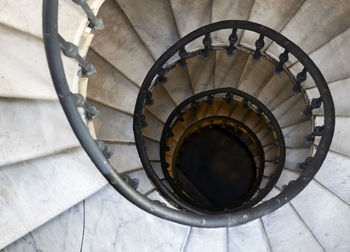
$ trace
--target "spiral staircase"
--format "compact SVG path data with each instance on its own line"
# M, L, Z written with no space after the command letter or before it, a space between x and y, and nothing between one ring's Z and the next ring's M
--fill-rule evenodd
M299 251L350 251L350 192L349 103L346 92L350 90L350 0L306 0L279 1L273 0L196 0L192 1L132 0L48 0L33 2L27 0L11 1L5 0L0 3L0 32L2 68L0 75L1 128L0 177L0 251Z

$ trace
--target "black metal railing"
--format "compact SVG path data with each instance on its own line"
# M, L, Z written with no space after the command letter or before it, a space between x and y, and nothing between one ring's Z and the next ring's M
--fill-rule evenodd
M313 79L319 91L320 95L318 102L322 103L324 111L324 125L313 132L307 139L313 141L316 135L321 137L315 154L302 164L303 171L299 178L286 186L280 194L258 205L232 213L211 214L193 213L168 207L149 199L135 190L135 181L129 178L124 178L115 171L107 159L110 153L93 139L88 130L82 117L78 110L76 97L70 90L66 78L62 62L61 53L62 41L57 29L58 0L43 0L43 34L47 59L52 79L60 102L71 126L81 144L93 162L113 187L133 203L151 214L179 223L199 227L219 227L236 225L247 222L271 212L285 204L299 193L313 178L322 164L329 149L334 131L334 105L324 77L308 55L292 42L279 33L259 24L246 21L223 21L204 26L192 32L170 47L156 62L149 71L141 87L136 104L134 114L134 131L137 148L143 164L146 170L152 169L146 155L145 148L142 138L142 127L146 125L143 112L148 92L155 78L164 83L166 79L165 74L169 67L168 60L179 53L180 57L176 64L184 65L191 53L184 50L186 45L197 38L204 37L203 49L197 52L205 57L208 52L214 48L210 43L210 34L221 29L232 29L232 36L228 37L227 53L233 52L237 39L235 35L238 30L250 30L259 34L254 55L258 61L265 37L271 39L295 57L304 66L304 70L298 75L296 84L293 89L296 93L302 90L302 83L306 77L307 72ZM285 57L281 57L280 62L276 63L277 71L283 67ZM95 22L85 4L83 7L89 16L89 20ZM90 109L84 103L80 102L82 109Z

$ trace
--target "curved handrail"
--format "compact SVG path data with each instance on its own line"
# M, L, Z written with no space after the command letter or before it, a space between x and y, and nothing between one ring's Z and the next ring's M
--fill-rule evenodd
M229 214L209 215L204 215L189 213L169 208L148 199L133 189L111 166L91 136L76 107L73 94L69 90L62 62L57 28L58 0L43 0L43 35L47 59L52 79L60 102L70 124L79 141L92 161L103 175L115 189L130 201L144 210L159 217L182 224L194 226L211 228L238 225L262 216L271 212L285 204L299 193L311 180L322 165L330 146L334 130L334 104L325 80L318 68L306 54L296 45L280 34L262 25L246 21L222 21L197 29L182 39L187 43L200 36L204 35L209 32L221 29L244 29L254 31L270 38L293 54L306 68L314 80L320 92L324 106L325 118L322 137L315 155L307 166L303 173L294 183L290 183L280 194L269 200L250 209ZM159 73L168 57L180 50L178 41L157 60L156 64L149 71L142 86L143 90L148 89L153 77ZM139 153L145 153L145 149L140 142L140 135L139 126L141 125L140 110L146 94L140 91L135 108L134 127L135 136ZM144 166L150 165L143 162Z

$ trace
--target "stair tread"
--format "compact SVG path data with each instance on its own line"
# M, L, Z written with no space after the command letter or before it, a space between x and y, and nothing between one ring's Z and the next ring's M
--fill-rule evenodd
M249 21L256 22L275 30L280 31L288 22L294 15L298 10L302 4L303 4L304 0L282 0L268 0L266 1L255 1L253 6L249 17ZM240 43L244 45L247 45L255 47L255 43L258 38L257 33L248 31L244 31ZM265 37L265 47L270 44L271 40Z
M328 41L335 37L349 27L350 19L350 3L346 0L342 0L334 2L326 0L307 0L295 15L284 28L281 33L288 38L292 39L294 43L302 47L305 52L309 53L321 46ZM278 56L282 51L280 47L273 43L268 50L275 55ZM295 62L295 57L290 57L290 62ZM327 55L326 61L337 62L330 60ZM330 15L329 10L333 10ZM337 51L336 47L333 52Z
M289 169L294 170L298 172L301 172L297 170L297 164L299 163L303 163L308 156L310 156L310 148L288 148L287 146L286 150L286 154L285 167Z
M262 217L262 221L263 221L266 232L273 251L289 251L292 247L294 251L324 251L320 244L300 218L296 212L291 206L290 204L287 204L273 212L269 214Z
M349 147L350 136L348 130L350 129L349 127L350 121L350 117L335 117L335 126L334 133L330 149L331 150L338 153L348 156L350 156L350 145ZM317 116L315 122L315 126L322 126L324 123L324 117L322 116ZM319 138L315 138L315 142L317 145Z
M139 90L134 84L119 72L110 64L107 62L100 56L92 50L90 50L87 57L88 62L92 62L95 67L97 72L94 75L90 76L88 81L87 97L94 100L110 106L119 110L127 112L131 114L134 112L134 108Z
M169 116L171 112L175 109L175 105L171 98L169 93L167 92L162 83L161 83L156 86L150 90L152 93L152 98L154 102L153 105L147 106L146 106L149 111L153 114L157 116L157 118L161 119L163 123L165 123Z
M119 173L126 173L140 168L143 167L138 154L135 144L117 143L108 143L107 141L106 145L111 147L114 148L115 152L111 158L110 157L110 162L114 169Z
M235 1L227 0L212 0L212 17L211 21L214 22L225 20L248 20L251 10L252 6L254 2L253 0L239 0ZM214 44L217 43L221 44L223 43L228 44L228 38L231 33L231 30L222 30L213 33L212 40ZM238 30L237 35L240 36L242 32L241 30Z
M212 6L211 0L194 0L190 1L178 0L170 0L171 6L173 11L177 26L180 37L183 37L194 30L211 22L211 4ZM202 41L203 38L199 38L185 47L191 50L199 47L203 48Z
M330 151L327 156L321 168L316 175L315 179L323 185L329 190L345 201L346 203L350 205L350 168L349 170L350 164L350 158Z
M268 81L272 78L275 67L275 64L270 60L264 57L260 57L259 60L255 61L252 56L249 56L245 67L240 78L238 85L238 89L243 91L254 96L258 94L259 90L263 88L264 85L268 83Z
M283 128L282 131L285 141L286 147L302 148L306 148L310 146L305 140L305 137L310 134L311 134L312 130L312 120L307 120L309 121L305 121Z
M148 126L142 129L142 134L147 137L151 139L156 141L160 141L161 135L163 128L163 123L147 110L144 111L145 119L147 125Z
M4 26L0 26L0 43L4 46L0 53L0 56L5 64L2 65L2 73L0 79L0 96L5 97L13 97L37 99L57 100L57 96L48 70L46 57L43 48L42 41L32 36L12 29ZM72 88L75 80L77 79L76 72L78 67L76 62L66 57L62 57L65 69L68 83ZM41 72L37 70L41 68Z
M0 124L2 131L2 138L1 142L2 150L0 153L0 166L4 165L27 160L50 154L69 148L78 146L79 144L65 116L59 103L55 101L40 101L16 99L0 99L0 106L2 109L2 115L0 119Z
M257 219L245 224L239 226L228 228L228 251L270 251L269 242L267 238L262 224L260 219Z
M345 45L347 45L350 40L350 27L346 31L340 34L315 51L314 51L309 55L310 57L318 67L325 78L326 82L330 82L350 77L350 68L348 67L350 63L350 50L338 50ZM316 85L308 73L306 81L301 84L305 88L312 87ZM302 66L299 62L290 68L294 75L302 70Z
M172 99L177 105L193 95L193 91L191 82L189 76L188 71L186 67L180 67L178 66L166 73L167 81L164 85L165 88L168 92Z
M42 1L35 2L26 0L20 0L15 2L11 1L6 1L6 8L2 10L2 15L0 15L0 23L14 28L26 33L31 34L39 38L42 38ZM81 7L69 0L59 0L58 17L58 23L59 31L63 38L74 43L78 43L82 32L86 25L87 21L87 17ZM93 11L96 13L103 2L103 0L88 0L88 4L92 7ZM21 5L21 9L17 7Z
M85 152L81 147L75 149L67 150L60 153L33 160L2 167L0 171L1 190L2 192L0 199L1 216L0 234L1 232L0 249L41 225L62 212L94 193L106 184L105 180L95 167Z
M350 116L350 113L348 101L348 95L350 92L350 78L346 78L346 79L341 80L330 83L328 83L328 86L330 90L333 99L335 110L335 115L338 116ZM305 91L306 92L311 100L313 98L318 98L320 95L317 88L316 87ZM324 115L323 105L318 109L314 109L313 112L314 115Z
M226 51L222 50L218 50L216 53L215 81L215 88L230 87L237 88L239 80L247 61L249 54L240 50L234 51L234 55L231 57L227 56Z
M207 228L196 228L192 227L187 241L183 251L185 252L216 251L227 251L227 228L205 229Z
M347 238L350 231L350 207L315 181L311 181L309 185L297 196L291 201L294 207L303 220L319 241L326 251L346 251L350 246L350 240Z
M118 4L123 10L137 32L152 54L155 59L159 57L172 45L179 39L175 22L171 8L170 2L161 0L146 0L142 1L134 0L117 0Z
M130 115L116 110L112 108L106 106L100 103L95 102L91 100L88 100L88 104L97 108L101 113L93 121L94 126L97 138L99 139L106 140L115 141L134 142L133 125L133 117Z
M101 16L104 21L104 30L95 32L95 37L92 42L91 46L95 51L109 62L125 76L140 87L148 71L154 63L154 60L138 36L127 18L114 0L107 0L102 6L100 10Z
M216 55L215 51L209 51L209 55L207 59L201 56L196 56L187 60L187 66L189 73L194 92L197 93L207 90L214 89L214 81L215 71L216 59Z
M305 121L305 118L300 114L304 111L305 107L305 102L303 97L301 94L297 94L286 100L273 110L272 111L272 112L279 123L280 127L285 127Z

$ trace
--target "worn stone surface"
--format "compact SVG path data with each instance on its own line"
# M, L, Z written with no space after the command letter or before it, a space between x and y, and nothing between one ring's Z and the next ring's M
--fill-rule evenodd
M249 21L255 22L261 24L277 31L280 31L296 13L305 0L256 0L253 5L249 17ZM243 35L240 42L241 44L246 45L255 46L255 42L259 36L256 32L244 31ZM270 44L271 40L265 37L265 48Z
M286 147L291 147L298 148L309 147L309 145L305 140L305 136L309 135L312 131L312 124L311 120L308 120L282 129L283 137L284 135Z
M305 107L305 102L302 95L298 94L293 96L286 100L273 110L272 111L272 112L276 118L281 128L282 127L286 127L303 121L306 119L300 114L304 111Z
M287 204L275 211L270 214L266 215L262 218L267 235L271 245L272 251L324 251L319 243L295 211L290 204Z
M107 183L85 153L83 149L78 148L41 158L6 166L0 168L0 206L1 210L0 215L0 231L1 235L0 244L0 249L16 240L82 200L98 190ZM39 242L35 243L30 240L37 238L29 236L24 241L24 243L31 243L33 246L42 244L49 250L49 246L55 247L57 242L58 248L62 245L49 231L45 234L47 237ZM65 233L55 234L61 238L65 237ZM30 244L24 245L24 247L29 249ZM73 244L68 241L67 245L70 244L74 248ZM14 248L20 248L15 244ZM52 241L51 245L48 241Z
M141 86L143 80L151 66L153 65L154 61L152 57L138 36L127 18L114 0L107 0L102 6L100 10L101 16L104 21L104 30L95 32L95 37L91 45L91 46L95 51L109 62L124 75L129 79L138 85Z
M88 62L91 62L95 67L97 72L89 78L87 92L87 96L88 98L98 102L128 113L133 114L134 108L139 90L135 85L112 66L109 62L105 61L102 57L92 50L90 50L87 57Z
M190 233L186 244L183 251L185 252L216 251L227 251L227 229L225 228L212 229L198 228L193 227Z
M95 102L89 99L88 102L91 106L95 106L100 112L100 113L93 121L97 138L103 140L117 141L128 142L134 142L134 135L132 125L133 127L133 117L130 115L116 110L99 103Z
M333 100L335 108L335 115L338 116L350 116L349 103L348 99L348 95L350 92L350 78L345 79L329 83L328 84ZM316 87L311 89L307 90L307 94L308 94L310 98L316 98L320 97L320 95L317 88ZM323 104L319 109L315 109L313 110L313 114L318 115L324 115Z
M302 48L306 53L310 53L338 35L349 28L350 16L350 3L346 0L335 1L335 0L330 1L326 0L306 0L295 15L281 32L285 36ZM274 42L267 50L278 56L283 51ZM290 61L295 62L296 58L290 56Z
M332 142L330 148L333 151L342 154L346 156L350 156L350 145L349 147L350 136L347 131L349 128L348 126L350 122L350 117L336 117L335 120L335 128ZM322 116L317 116L315 122L316 126L320 126L324 125L324 117Z
M257 97L261 102L271 110L273 110L277 106L282 103L293 95L291 91L293 84L293 83L285 72L281 72L280 74L275 74L263 88L260 92Z
M109 146L113 147L115 151L114 155L110 158L110 162L114 169L119 173L125 173L129 171L132 171L136 169L142 168L142 166L136 147L137 146L133 143L128 144L128 143L113 144L107 143L107 146Z
M298 163L303 163L308 156L311 156L310 149L306 148L286 148L286 156L285 167L293 170L297 170L298 166L297 168Z
M175 103L171 98L169 93L167 92L162 83L161 83L156 86L150 90L152 93L152 98L154 102L152 105L146 106L149 111L160 119L164 123L165 123L170 114L175 108Z
M188 98L193 95L193 91L191 81L189 77L188 71L186 67L185 68L179 67L175 67L175 68L168 72L165 75L168 80L167 81L164 85L165 88L168 92L172 99L177 105L179 104L187 98Z
M140 1L136 0L116 0L143 41L152 54L155 59L165 52L167 49L179 39L175 21L169 1L157 0Z
M349 204L350 204L350 171L349 167L350 163L350 158L339 154L332 152L328 152L327 156L321 168L316 175L315 179L323 185L330 191L334 193L339 197Z
M152 114L148 111L146 109L144 113L145 117L145 120L147 124L147 127L143 128L142 131L143 135L151 139L156 141L160 141L161 134L163 129L163 123Z
M295 198L291 202L305 223L313 233L326 251L348 251L350 247L350 240L347 238L350 231L350 207L321 185L311 180L311 183Z
M232 57L227 56L226 51L222 50L218 50L216 53L215 81L215 88L230 87L237 88L240 78L245 66L248 59L248 54L240 50L236 50Z
M240 0L236 1L226 0L212 0L212 18L211 23L216 22L224 20L248 20L251 10L252 6L254 2L253 0ZM233 30L228 29L222 30L212 33L212 40L214 44L220 44L224 43L229 45L228 38L232 31ZM237 33L239 37L243 33L240 29Z
M194 30L211 22L211 12L212 0L195 0L191 1L181 0L170 0L171 5L174 15L176 22L177 27L180 37L183 37ZM186 46L190 51L198 47L203 48L202 41L203 38L199 38Z
M350 77L349 63L350 65L350 50L339 50L346 45L350 39L350 28L344 32L335 37L331 40L310 54L311 58L318 67L325 78L327 82L331 82L342 79ZM309 74L307 80L301 85L304 87L311 87L316 86ZM296 73L302 70L302 66L299 62L291 67L291 70Z
M252 56L249 56L246 65L242 74L238 85L238 89L239 89L254 96L256 96L259 92L270 80L273 76L274 68L275 70L275 65L271 61L264 57L260 57L258 61L253 60Z
M79 144L70 127L59 103L55 101L39 101L16 99L3 99L0 99L0 106L2 109L2 114L0 118L0 126L2 130L0 146L0 166L16 162L24 161L30 159L36 158L61 151L70 148L78 146Z
M270 251L269 243L267 237L260 219L257 219L246 224L235 227L228 228L228 251L257 251L261 252L266 251Z

